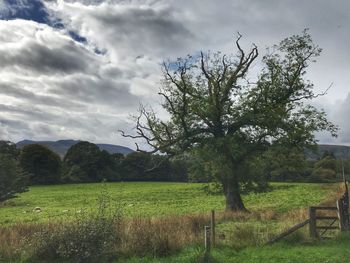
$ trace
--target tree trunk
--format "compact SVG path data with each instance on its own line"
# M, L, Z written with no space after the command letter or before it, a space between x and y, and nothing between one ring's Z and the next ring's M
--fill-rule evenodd
M224 192L226 200L226 211L246 211L246 209L242 200L240 193L239 183L237 181L230 179L232 180L228 180L224 186Z

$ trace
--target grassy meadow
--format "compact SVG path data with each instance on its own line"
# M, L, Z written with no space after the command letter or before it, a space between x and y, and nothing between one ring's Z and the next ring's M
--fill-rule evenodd
M251 247L238 251L232 249L228 247L222 247L214 249L211 253L210 260L204 260L203 251L197 247L193 247L183 250L180 254L165 258L154 258L150 257L140 258L135 257L127 260L116 261L115 263L203 263L207 262L212 263L318 263L322 262L329 263L345 263L350 262L348 259L350 252L350 236L344 236L334 240L314 242L315 243L293 244L281 243L270 246L262 247Z
M219 211L224 210L225 204L223 194L209 195L203 190L204 184L192 183L139 182L119 182L104 184L100 183L41 186L31 186L28 192L23 193L17 198L8 201L0 207L0 225L9 225L20 222L34 223L71 217L82 209L94 209L101 191L107 191L115 205L122 208L123 214L128 217L137 216L150 216L154 217L174 215L181 215L201 213L208 213L212 208ZM329 186L321 184L291 183L272 183L272 191L264 193L244 195L243 199L248 209L254 211L271 210L277 213L283 213L295 209L318 204L333 190ZM43 211L38 213L33 210L38 206Z
M113 253L117 253L107 262L122 263L180 263L208 262L212 263L227 262L246 262L250 263L271 262L343 262L346 251L350 252L350 238L346 236L333 237L331 241L315 242L307 238L307 227L283 241L271 246L262 246L268 239L307 217L307 206L323 203L333 204L335 199L339 194L339 187L335 184L273 183L270 191L258 194L252 193L242 196L250 213L224 213L224 197L220 194L208 194L203 190L204 184L193 183L125 182L101 184L78 184L47 186L34 186L17 198L4 203L0 208L0 262L57 262L51 248L74 239L80 247L86 226L76 225L63 235L67 228L58 228L57 222L67 222L78 218L81 211L97 209L101 193L107 194L109 202L122 210L123 218L117 231L120 240ZM217 211L217 247L211 251L209 262L204 256L203 247L203 227L209 223L209 212L212 208ZM44 260L35 252L41 250L48 254ZM95 229L109 232L110 226L105 227L102 225ZM93 251L94 244L82 251ZM40 207L41 212L34 212L35 207ZM94 228L86 234L96 234ZM35 244L39 236L39 250ZM58 262L84 262L78 260ZM67 247L63 252L70 253ZM327 258L331 261L322 261Z

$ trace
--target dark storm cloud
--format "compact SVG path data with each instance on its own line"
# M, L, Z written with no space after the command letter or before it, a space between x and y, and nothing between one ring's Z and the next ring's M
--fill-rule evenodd
M24 121L12 120L4 118L0 118L0 124L1 126L5 126L14 127L20 130L24 129L28 129L28 124Z
M172 8L154 8L145 6L141 7L133 6L129 7L126 5L119 8L114 7L110 8L102 6L96 9L91 9L89 20L98 22L98 27L102 30L101 34L111 42L105 44L114 44L118 48L126 49L130 52L140 55L147 54L157 54L168 55L163 51L171 51L181 50L195 40L194 34L190 32L184 23L177 17Z
M108 68L104 70L103 75L109 78L115 78L119 79L125 77L127 77L131 79L136 76L135 72L129 71L128 73L126 70L124 71L117 67L113 66L112 67L108 67Z
M177 36L184 35L182 36L191 35L181 22L176 20L173 16L173 13L168 10L161 10L157 11L150 8L140 8L132 7L126 9L119 13L113 12L103 14L99 13L94 17L103 24L111 26L115 26L116 30L126 33L118 37L129 38L130 36L125 34L127 33L132 35L140 32L148 38L156 37L158 39L162 42L169 44L169 41L173 40Z
M18 84L8 83L4 83L0 81L0 94L12 97L16 99L19 99L33 105L44 105L48 107L69 108L72 110L84 110L85 106L77 101L67 100L67 98L63 97L60 98L56 96L57 97L46 95L40 95L25 89ZM44 85L39 83L38 83L38 85Z
M6 113L7 116L12 115L19 115L23 117L27 120L31 121L35 119L45 121L47 121L51 119L56 119L57 115L56 116L47 112L44 112L35 107L32 106L19 108L14 106L2 104L0 104L0 112L2 113Z
M119 82L112 79L100 78L88 76L82 76L73 76L70 78L62 81L58 81L55 83L51 83L53 87L49 89L51 93L63 97L71 98L71 99L91 104L99 104L111 106L117 108L132 108L137 106L140 100L137 96L130 93L129 84L123 82Z
M19 136L26 136L19 138L48 139L67 138L91 140L94 141L109 141L118 135L118 129L129 127L124 118L115 114L111 114L92 112L88 110L80 112L73 112L69 109L58 111L49 111L44 107L27 105L21 108L0 104L0 138L13 138Z
M62 73L66 74L78 72L84 72L89 71L91 64L95 59L87 52L85 48L71 41L67 41L63 44L55 47L45 45L47 44L38 43L34 41L30 41L24 45L10 51L3 49L0 50L0 64L4 67L19 67L26 70L33 71L40 74L55 74Z

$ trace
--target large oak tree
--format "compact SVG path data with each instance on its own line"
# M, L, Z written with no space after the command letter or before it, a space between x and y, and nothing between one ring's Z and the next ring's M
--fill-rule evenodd
M310 105L308 101L318 96L313 91L313 84L305 78L307 67L321 54L321 49L314 43L306 29L301 35L294 35L285 39L270 49L262 59L262 66L256 81L252 82L247 80L253 64L257 64L258 48L254 45L247 53L240 45L240 35L236 42L237 54L229 56L218 53L203 53L197 58L189 56L170 63L163 63L163 79L160 94L163 99L163 107L171 117L167 120L160 119L151 108L141 107L140 114L136 119L136 134L122 134L128 137L145 139L153 152L165 153L171 156L185 152L195 153L202 158L205 165L222 185L226 200L226 210L245 210L241 197L242 185L252 185L262 179L250 174L249 167L253 160L268 150L271 145L302 147L315 143L314 132L326 130L336 135L337 128L326 119L326 114Z

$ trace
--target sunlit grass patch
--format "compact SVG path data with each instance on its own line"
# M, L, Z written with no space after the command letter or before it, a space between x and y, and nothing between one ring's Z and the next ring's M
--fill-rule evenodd
M123 211L126 217L139 216L148 216L155 217L173 215L180 215L200 213L207 213L212 209L219 211L224 211L225 201L223 195L209 195L202 191L204 184L188 183L139 182L130 182L126 183L108 183L107 187L113 201L123 206ZM84 208L88 209L94 207L97 201L97 197L101 189L101 183L78 184L30 187L30 191L22 194L16 199L11 200L0 207L0 225L6 225L18 222L40 222L62 218L73 217L75 213ZM242 197L248 209L252 211L271 211L278 214L294 209L317 204L328 194L333 191L328 187L318 184L305 184L273 183L272 191L256 194L252 193ZM41 208L40 212L33 210L37 207Z

